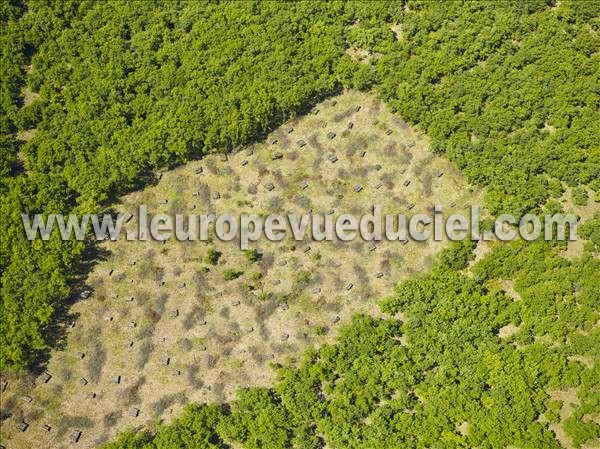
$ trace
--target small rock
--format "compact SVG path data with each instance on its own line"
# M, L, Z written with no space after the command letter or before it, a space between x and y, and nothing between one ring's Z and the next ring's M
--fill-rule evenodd
M52 375L47 372L45 372L40 375L39 380L42 383L48 383L52 377ZM4 391L4 389L1 390Z
M78 442L80 438L82 433L81 431L76 429L71 432L69 436L69 440L73 443L77 443Z
M89 297L91 294L92 293L91 290L85 290L80 293L80 298L85 299L89 298Z

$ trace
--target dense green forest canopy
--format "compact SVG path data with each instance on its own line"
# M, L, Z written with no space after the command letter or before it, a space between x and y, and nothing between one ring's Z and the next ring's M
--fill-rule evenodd
M0 324L0 370L30 367L54 342L55 326L82 269L85 246L77 242L62 242L56 234L48 242L25 240L19 213L98 212L123 193L151 182L153 170L260 140L270 130L344 88L373 89L407 122L422 129L431 139L433 148L453 161L471 181L487 188L486 204L493 213L539 211L549 199L560 197L566 186L591 189L597 201L600 188L599 54L600 4L596 1L421 2L254 2L232 3L180 2L3 1L0 6L2 28L0 206L3 228L0 250L2 317ZM272 390L246 390L229 410L194 406L171 427L162 428L156 437L127 435L113 447L221 447L224 440L241 441L245 447L317 447L323 437L334 447L546 447L558 447L541 416L556 422L556 404L549 402L545 389L579 387L580 404L567 428L576 445L598 437L598 424L581 418L598 412L598 295L599 261L589 254L599 246L598 216L583 229L590 242L583 257L571 263L556 255L561 248L551 244L508 244L478 265L475 278L462 275L454 254L427 278L401 285L384 307L390 313L401 309L409 318L405 324L360 318L342 335L339 344L308 355L299 369L282 370L281 382ZM513 276L525 301L514 303L490 287L492 281ZM509 321L521 325L514 342L499 339L494 332ZM371 52L373 56L359 63L346 50L351 47ZM454 431L461 421L469 421L472 431L466 436ZM574 355L593 357L591 368L569 359ZM408 335L409 346L398 344L401 335ZM551 343L538 339L549 334Z

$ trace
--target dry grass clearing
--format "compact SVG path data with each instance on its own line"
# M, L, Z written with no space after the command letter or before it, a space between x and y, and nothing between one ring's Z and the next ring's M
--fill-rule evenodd
M373 249L368 241L297 242L287 239L278 243L261 240L254 245L261 257L256 261L248 260L235 242L128 242L124 240L101 244L102 255L86 281L93 294L87 299L78 301L71 310L75 320L62 349L53 351L46 370L53 376L47 383L10 378L3 399L3 444L12 449L36 447L70 448L69 435L75 428L82 432L77 448L95 447L128 428L154 425L172 418L188 402L234 400L237 387L269 385L275 380L271 363L293 364L306 348L333 340L340 325L347 323L356 312L378 315L377 299L389 294L397 282L426 271L445 242L407 243L381 241ZM384 104L368 94L349 92L319 104L312 112L277 129L264 142L231 154L226 162L215 154L164 173L158 184L126 196L113 209L134 214L139 204L148 204L149 213L218 213L327 212L367 213L373 204L381 204L385 213L406 213L412 203L416 205L411 212L431 211L433 204L443 204L449 214L480 200L453 166L430 151L427 139L388 111ZM215 266L205 261L209 247L221 254ZM232 280L224 279L227 269L239 274ZM29 425L23 433L16 426L23 421Z
M573 199L573 189L568 186L560 200L566 213L573 213L580 217L580 223L584 223L593 218L600 206L600 202L594 201L593 198L593 193L590 189L586 189L588 193L588 200L586 205L576 205ZM576 240L567 242L567 249L562 254L563 257L571 261L583 254L584 244L584 239L578 239ZM595 257L599 257L597 253Z

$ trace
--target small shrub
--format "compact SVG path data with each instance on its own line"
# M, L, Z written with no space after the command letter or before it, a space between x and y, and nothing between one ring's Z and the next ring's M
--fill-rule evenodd
M255 249L249 249L245 251L244 252L244 256L247 261L251 262L255 262L261 259L261 254Z
M301 270L294 275L293 280L294 278L294 283L298 285L299 286L306 286L309 282L312 276L311 272L307 270Z
M261 283L262 275L260 272L253 272L249 277L248 282L247 282L243 285L243 289L247 292L251 291L258 290L262 287Z
M321 325L317 325L314 329L314 334L318 336L321 336L326 334L328 330L326 326Z
M204 262L211 265L216 265L221 255L222 254L214 249L214 248L210 247L212 248L208 248L204 258Z
M575 188L574 188L572 192L572 195L574 203L579 206L583 206L587 205L588 201L588 194L586 190L583 186L579 186Z
M243 272L233 269L225 269L223 273L223 279L227 281L230 281L236 279L241 276Z

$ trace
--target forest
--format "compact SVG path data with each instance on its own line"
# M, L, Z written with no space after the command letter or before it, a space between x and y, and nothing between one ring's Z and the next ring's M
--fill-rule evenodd
M575 204L600 202L600 2L537 0L429 2L416 0L369 2L213 2L4 0L0 6L2 24L0 202L3 230L0 245L1 300L0 371L18 372L38 369L59 339L62 322L82 278L93 262L94 244L62 240L56 232L49 241L27 241L20 213L99 213L120 196L154 182L154 173L215 152L228 152L265 138L268 132L293 117L306 113L319 101L350 88L375 92L402 118L428 135L435 151L449 159L475 184L485 189L485 205L492 214L561 211L560 198L572 191ZM586 241L581 255L570 261L561 256L565 242L516 242L500 245L466 273L474 248L455 245L439 259L431 273L401 284L380 304L388 319L357 316L335 344L308 352L297 367L278 366L279 380L272 388L241 389L236 402L218 405L191 405L173 423L142 432L125 434L106 448L155 448L226 447L235 442L246 448L334 448L560 447L550 426L559 421L562 404L547 392L576 387L578 404L563 426L576 448L600 439L600 389L599 266L600 218L598 214L580 229ZM510 278L522 300L514 302L497 286ZM499 329L510 323L520 330L508 338L498 338ZM372 56L359 62L348 53L352 47ZM468 433L456 428L468 421ZM400 310L407 320L393 318Z

